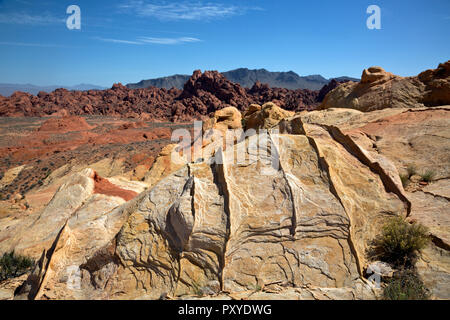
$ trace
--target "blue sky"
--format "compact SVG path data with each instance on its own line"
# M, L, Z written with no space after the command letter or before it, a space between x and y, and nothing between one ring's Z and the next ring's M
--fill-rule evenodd
M91 83L109 87L116 82L128 83L173 74L191 74L194 69L226 71L240 67L265 68L271 71L294 71L301 75L320 74L328 78L345 75L359 77L363 69L372 65L379 65L391 72L404 76L415 75L423 70L436 67L438 63L450 59L450 0L408 1L400 0L378 1L284 0L196 1L122 0L117 1L53 0L0 0L0 83L30 83L38 85L72 85L80 83ZM69 30L66 26L66 8L73 3L81 8L81 30ZM381 30L370 30L366 27L367 7L373 3L381 8Z

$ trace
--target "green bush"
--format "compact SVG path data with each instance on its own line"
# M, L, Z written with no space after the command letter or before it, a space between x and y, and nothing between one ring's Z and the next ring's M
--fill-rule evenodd
M387 286L383 289L383 298L386 300L424 300L429 299L429 294L426 288L420 278L416 275L414 271L410 270L404 270L388 282Z
M17 255L13 252L3 254L3 255L0 259L0 281L3 281L7 279L14 278L20 276L24 274L30 270L34 264L34 261L28 257Z
M383 260L394 264L395 265L403 265L412 264L416 253L425 247L429 243L428 229L419 223L409 224L402 216L393 218L383 227L381 235L374 241L374 247L375 255Z
M408 165L407 170L408 178L409 178L417 173L416 167L413 165Z
M422 181L429 182L431 182L433 179L435 175L435 172L432 170L427 170L426 172L421 175Z

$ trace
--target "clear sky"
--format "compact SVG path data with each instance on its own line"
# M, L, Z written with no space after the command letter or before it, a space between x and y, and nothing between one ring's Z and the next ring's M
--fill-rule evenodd
M30 83L38 85L71 85L86 83L109 86L116 82L128 83L173 74L191 74L194 69L226 71L240 67L265 68L271 71L294 71L301 75L320 74L327 78L345 75L359 77L363 69L377 64L391 72L404 76L415 75L423 70L436 67L439 63L450 59L450 0L375 0L315 1L293 0L194 0L190 1L126 0L111 1L103 0L0 0L0 83ZM66 25L67 7L74 4L81 8L81 30L69 30ZM381 30L369 30L366 25L368 5L377 4L381 9Z

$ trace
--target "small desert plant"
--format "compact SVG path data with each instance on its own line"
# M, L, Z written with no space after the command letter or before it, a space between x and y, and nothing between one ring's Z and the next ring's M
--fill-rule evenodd
M251 288L254 292L258 292L262 291L262 286L258 284L257 284L250 286Z
M408 175L400 175L401 182L404 188L408 186L409 182L409 179Z
M435 175L435 172L432 170L428 170L421 175L422 181L429 182L431 182Z
M397 275L389 281L383 291L383 298L386 300L424 300L429 299L429 294L426 288L421 280L414 271L410 270L403 270Z
M3 255L0 259L0 281L3 281L7 279L14 278L20 276L24 274L30 270L34 264L34 261L30 258L22 256L15 254L13 250L12 252L3 254Z
M374 240L374 255L383 260L398 266L399 265L411 265L416 254L428 244L429 240L428 231L426 227L418 223L410 224L402 217L394 217L383 227L381 235Z
M417 173L416 167L413 165L408 165L407 170L408 178L409 178Z

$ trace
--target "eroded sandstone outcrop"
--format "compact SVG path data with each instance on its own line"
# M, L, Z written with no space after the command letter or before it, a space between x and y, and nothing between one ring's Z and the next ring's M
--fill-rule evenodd
M407 198L411 205L409 217L410 222L419 222L429 228L433 243L426 248L417 263L417 267L419 274L426 285L436 298L445 299L450 298L450 232L450 212L448 187L450 183L450 106L441 106L440 107L404 109L400 108L386 109L365 113L356 110L344 109L330 109L303 114L301 118L304 122L317 124L325 127L336 126L356 143L366 155L375 158L379 155L383 155L393 165L398 173L406 176L408 167L413 167L418 172L414 175L420 180L416 182L409 182L402 194ZM431 182L420 181L422 175L427 172L433 172L433 178ZM393 170L384 165L386 173L393 175ZM396 184L400 186L398 176Z
M183 298L201 294L208 297L242 299L375 299L379 291L363 277L371 263L366 251L389 217L399 215L418 221L429 227L433 242L422 254L417 265L418 273L437 298L448 299L450 278L448 236L448 166L449 112L447 107L415 109L388 109L365 113L350 109L334 109L294 114L270 104L265 106L253 105L244 115L245 125L251 117L262 118L255 127L260 133L249 136L224 150L219 147L210 155L184 164L183 149L170 144L159 155L143 182L108 179L115 192L96 192L96 174L89 169L68 178L47 207L40 213L19 219L0 220L0 253L14 248L39 260L37 267L14 297L37 299L157 299L161 297ZM426 162L438 172L433 182L404 189L399 177L408 163L419 165ZM235 108L216 113L213 127L239 128ZM132 200L121 196L116 188L134 192Z
M437 69L429 70L423 72L415 77L401 77L385 71L382 67L371 67L363 71L360 83L348 82L341 84L326 95L319 109L338 108L349 108L359 110L364 112L388 108L416 108L446 105L450 104L450 60L439 65Z
M376 235L387 218L396 215L407 215L408 205L400 195L386 187L386 178L375 172L351 151L345 141L336 139L330 129L301 121L291 117L275 121L270 129L279 129L276 125L280 120L291 122L295 132L271 132L250 137L232 148L215 153L224 163L199 162L187 164L178 169L171 170L148 191L127 202L120 198L108 196L108 202L102 202L105 196L94 194L95 181L89 172L76 176L60 190L32 227L37 230L30 239L21 239L14 247L36 256L42 253L40 263L23 288L19 297L46 299L62 298L81 299L127 299L158 298L162 295L179 296L192 294L199 290L207 294L246 292L256 287L278 288L280 292L289 288L319 288L333 292L347 291L355 297L375 297L369 285L360 279L367 261L365 252L371 239ZM66 202L66 214L57 213L58 223L53 223L53 231L42 229L46 219L55 219L59 199L70 194L76 203ZM235 163L233 156L238 153L245 156L246 163ZM75 269L76 285L67 285L67 280ZM158 166L167 167L167 162L157 159L152 170L157 170ZM272 163L276 154L279 159L279 167ZM249 143L251 139L259 139L261 144ZM7 240L0 243L4 247L12 242Z

